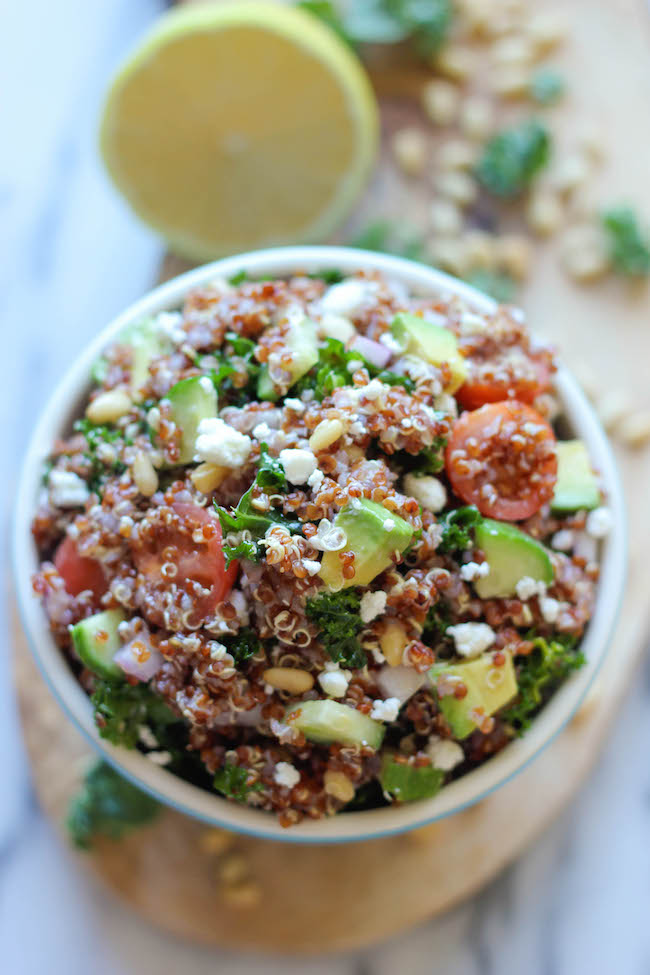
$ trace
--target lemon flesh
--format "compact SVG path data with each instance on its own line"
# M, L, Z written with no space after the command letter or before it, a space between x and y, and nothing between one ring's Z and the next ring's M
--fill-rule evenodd
M267 245L315 241L326 238L346 216L369 175L379 139L376 102L360 63L335 34L302 11L266 3L243 2L182 8L167 15L124 64L110 87L101 122L101 153L113 181L143 220L159 231L179 254L200 260Z

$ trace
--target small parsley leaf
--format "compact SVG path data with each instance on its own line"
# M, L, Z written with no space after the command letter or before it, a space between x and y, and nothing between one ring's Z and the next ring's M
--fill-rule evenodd
M585 656L576 649L576 639L571 637L555 637L549 641L537 636L534 640L534 648L529 655L520 658L517 668L518 695L513 704L501 713L503 720L512 725L520 735L530 726L532 718L554 690L575 670L579 669L585 662Z
M550 157L551 141L547 128L537 121L532 119L517 126L497 132L487 143L476 168L476 175L483 187L495 196L507 198L514 197L526 190L537 172L546 165Z
M458 551L463 551L471 547L473 543L473 529L483 520L476 506L471 505L455 509L442 516L439 520L439 524L442 528L442 538L436 550L441 553L450 553Z
M227 762L216 773L213 780L213 785L216 791L228 798L241 803L245 803L249 794L256 791L261 791L263 787L260 781L249 786L249 771L245 768Z
M611 262L614 268L624 274L631 276L642 276L650 273L650 237L641 230L635 213L628 207L610 208L602 214L602 223L607 235Z

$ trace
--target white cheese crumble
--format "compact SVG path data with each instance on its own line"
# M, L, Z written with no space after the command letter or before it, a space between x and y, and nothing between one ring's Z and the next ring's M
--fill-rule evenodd
M320 570L321 564L318 560L304 559L303 558L302 563L305 568L310 576L315 576Z
M320 305L323 311L346 315L354 312L364 305L369 298L373 297L377 290L377 284L371 281L356 279L350 279L329 287L321 299Z
M318 468L316 468L307 480L307 484L313 491L318 492L322 485L325 476L323 472Z
M283 466L288 481L293 484L302 484L308 481L309 477L313 474L317 467L317 461L315 455L311 450L303 448L286 448L280 451L279 459Z
M73 472L53 469L50 473L48 481L50 501L53 505L60 508L70 508L83 506L90 496L88 487L84 480Z
M306 407L302 400L295 398L285 398L284 403L285 406L290 409L294 412L298 414L302 414Z
M321 337L333 338L346 344L350 340L357 334L354 326L349 320L341 315L334 313L326 313L322 317L318 327L318 330Z
M209 394L214 391L214 386L211 380L206 376L202 376L199 380L199 384L203 391Z
M418 477L409 473L404 479L404 487L406 492L415 499L425 508L435 513L443 509L447 501L447 494L445 486L436 478L429 476Z
M540 597L544 596L546 592L546 587L545 583L535 580L527 576L523 576L517 583L515 589L517 597L522 601L526 601L536 595Z
M460 574L462 579L469 582L474 581L477 579L484 578L489 574L490 568L489 564L487 562L481 563L471 561L460 566Z
M493 644L495 637L494 630L488 625L484 623L468 622L448 627L447 632L454 640L457 652L463 657L474 657L485 651Z
M487 319L473 312L467 311L460 316L460 322L464 333L471 334L482 334L488 330L489 324Z
M243 465L247 459L251 450L252 444L251 438L241 433L218 418L206 418L200 421L195 446L196 459L229 468L237 468Z
M379 342L395 354L401 354L403 350L402 346L390 332L386 332L379 337Z
M434 768L447 772L451 770L464 760L464 753L462 748L457 742L434 735L430 737L425 750Z
M587 534L593 538L597 539L601 539L607 536L611 529L613 520L610 509L604 507L599 507L590 512L587 517L586 526Z
M554 534L551 541L551 547L556 550L564 552L572 550L574 543L574 533L568 529L561 529Z
M394 519L390 518L386 518L383 523L383 529L389 534L395 527L395 523Z
M370 717L375 720L390 722L395 721L399 713L401 705L398 698L393 697L385 700L378 699L373 701Z
M367 592L361 597L360 608L360 615L362 622L368 623L381 614L384 610L386 605L387 597L386 593L381 590L376 592Z
M319 675L318 680L323 691L329 696L335 698L341 698L345 696L348 688L349 679L344 671L337 669L323 672Z
M542 616L547 623L552 624L556 622L558 618L560 609L560 605L559 601L551 597L544 596L540 598L539 603Z
M300 774L296 768L290 763L286 762L277 762L274 773L274 781L279 785L291 789L300 782Z
M271 437L276 432L272 430L266 422L262 422L253 427L252 434L255 439L259 441L264 441Z

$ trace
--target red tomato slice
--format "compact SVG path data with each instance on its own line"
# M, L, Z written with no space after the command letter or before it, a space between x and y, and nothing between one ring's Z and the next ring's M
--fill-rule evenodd
M82 591L91 590L97 599L107 591L108 587L104 571L101 564L92 558L84 557L79 554L73 540L67 535L58 547L54 557L54 564L63 580L66 591L73 596L79 595Z
M469 374L467 380L456 393L456 397L461 406L469 410L475 410L485 404L507 400L514 400L530 404L534 401L536 397L550 388L550 368L548 363L540 358L522 357L523 353L519 351L516 360L510 355L501 360L492 360L478 361L468 358Z
M454 492L467 504L475 504L483 515L506 521L517 521L531 516L552 498L557 475L556 440L552 429L543 417L529 405L512 401L488 404L474 411L463 413L453 427L446 451L445 462L446 470Z
M231 589L237 577L238 563L232 563L226 571L222 547L222 534L219 519L209 511L196 504L179 502L171 504L172 518L165 518L163 507L158 517L153 516L148 530L140 531L132 544L132 554L136 568L151 580L169 584L173 582L181 588L188 589L187 583L198 582L202 588L211 590L208 596L202 597L197 608L204 613L209 613L222 601ZM162 570L166 562L175 565L176 573L172 576L166 576ZM195 534L202 532L202 538L196 541Z

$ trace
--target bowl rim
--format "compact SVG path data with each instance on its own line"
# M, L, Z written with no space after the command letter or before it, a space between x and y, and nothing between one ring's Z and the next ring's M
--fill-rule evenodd
M625 585L627 562L626 510L621 482L609 443L589 403L571 374L560 364L555 386L574 433L585 441L605 488L614 526L602 548L596 607L581 646L588 662L568 679L534 720L526 735L511 742L500 753L445 787L432 799L374 810L347 813L317 820L305 820L289 829L282 828L272 813L237 804L189 783L145 758L141 753L116 746L98 737L90 702L50 634L44 612L31 587L31 577L39 562L31 533L31 522L42 480L43 464L56 434L69 427L90 387L90 366L116 334L141 318L178 307L186 292L217 277L229 277L244 269L253 275L322 271L334 267L348 274L364 269L376 270L398 279L413 292L458 295L486 313L497 307L490 297L438 270L398 257L339 246L299 246L271 248L228 257L193 269L155 288L118 315L84 348L51 394L31 437L18 481L13 532L13 566L19 614L33 655L46 682L66 714L100 754L124 776L166 805L211 825L262 838L294 843L333 843L367 840L398 834L440 820L478 802L522 771L559 733L583 701L606 654L614 629Z

